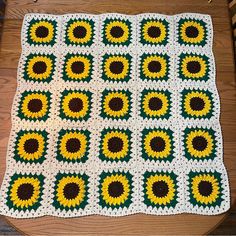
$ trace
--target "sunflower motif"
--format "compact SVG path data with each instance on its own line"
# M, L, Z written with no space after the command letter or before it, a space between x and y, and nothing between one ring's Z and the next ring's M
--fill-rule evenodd
M103 58L103 63L102 68L103 66L103 72L102 77L104 80L115 81L123 81L121 82L128 81L130 78L130 74L129 76L131 64L131 57L129 54L125 54L119 55L120 54L115 55L111 55L105 54Z
M41 131L32 131L34 130L28 131L21 131L23 130L19 131L17 135L14 154L14 158L16 161L34 163L42 163L45 159L46 152L47 146L48 134L45 130Z
M182 93L182 115L185 117L204 118L210 118L212 115L212 110L213 104L212 93L206 90L183 90Z
M56 21L42 20L32 20L30 23L27 34L27 40L30 45L41 45L39 44L45 45L49 45L53 46L55 43L55 39L57 32L57 25Z
M215 152L216 144L215 135L215 131L211 129L206 129L194 128L190 129L188 127L185 131L184 145L185 147L185 156L189 159L199 159L197 160L204 159L211 159L215 158Z
M131 32L131 25L130 21L126 20L110 19L106 19L104 23L103 32L103 43L106 45L126 45L126 46L130 44Z
M141 79L146 80L144 79L151 80L167 80L168 78L169 57L170 56L165 55L151 54L144 54L141 56L141 60L140 77Z
M39 120L41 120L45 121L48 117L50 105L50 99L51 93L49 92L44 92L36 91L32 92L28 91L26 91L22 93L20 102L19 106L18 115L21 119L34 120L34 121Z
M145 172L144 175L144 182L143 186L144 196L144 202L147 206L158 207L162 207L164 208L165 206L169 207L173 207L176 205L177 201L177 182L176 180L177 176L172 172Z
M63 120L63 118L74 120L87 120L90 116L91 105L91 101L92 93L88 91L83 91L77 90L71 91L73 90L64 90L62 94L60 105L60 116Z
M173 153L173 133L174 132L169 129L144 129L142 133L142 155L145 160L150 159L148 160L170 161L174 158Z
M67 45L71 45L69 44L76 45L87 46L91 46L92 42L93 42L94 32L94 23L92 20L84 19L72 19L67 23L66 30L66 36L65 41Z
M146 89L142 91L141 100L141 105L140 103L141 109L141 116L144 118L148 117L149 118L169 118L170 116L170 109L171 105L170 94L167 90L163 91L155 90L146 90Z
M116 172L108 173L104 172L100 175L99 186L100 202L99 202L102 207L108 207L115 208L124 207L128 207L132 201L131 199L132 187L132 175L128 172Z
M221 174L217 172L190 172L189 175L189 183L190 201L193 205L197 205L206 207L207 206L216 206L221 204L222 200L222 193Z
M52 79L53 72L54 70L55 60L55 56L51 54L31 54L28 56L27 57L24 72L24 78L25 80L41 82L50 82Z
M131 96L131 93L127 90L119 90L115 91L109 90L105 90L103 91L102 102L102 106L101 115L103 118L122 119L128 119L130 116Z
M131 131L127 129L126 130L114 129L105 129L104 131L103 129L101 136L100 153L100 157L102 160L117 161L128 161L130 158L131 135Z
M65 62L63 68L63 79L66 81L85 81L89 82L91 80L92 66L93 59L92 55L88 54L89 55L81 54L67 54L65 58Z
M193 54L182 54L180 55L180 59L179 72L180 78L185 79L199 80L203 80L205 81L208 79L209 65L208 57L204 55L205 56Z
M159 20L161 19L153 20L148 20L144 19L141 23L141 39L140 39L142 44L165 45L167 44L167 37L169 29L169 23L165 20Z
M81 208L84 209L88 202L87 203L88 197L88 189L89 179L87 175L83 174L72 173L66 174L62 173L58 173L56 177L55 185L54 198L53 204L56 209L60 208L61 210L65 209L68 210L72 210Z
M199 45L204 46L206 43L206 39L207 33L206 26L205 22L201 21L202 20L185 19L181 19L178 23L178 32L179 30L178 37L178 41L180 44L191 45Z
M14 209L26 211L27 210L36 210L41 204L44 180L44 176L43 175L21 174L14 174L11 178L9 185L9 189L7 195L8 195L7 200L7 204L9 208L14 208Z
M88 150L89 142L90 132L86 130L62 130L59 132L58 147L58 153L57 158L59 161L78 162L85 162L88 158Z

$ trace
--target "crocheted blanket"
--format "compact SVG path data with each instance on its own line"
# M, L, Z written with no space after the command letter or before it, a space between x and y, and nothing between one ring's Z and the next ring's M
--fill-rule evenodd
M220 102L215 83L215 64L212 49L213 30L210 15L188 14L170 16L155 14L126 15L114 14L91 15L87 14L70 14L61 16L41 14L27 14L24 19L21 38L22 52L18 67L17 80L18 85L12 109L12 125L7 154L7 168L1 189L0 204L0 214L21 218L49 215L70 217L95 214L117 216L139 213L161 215L188 212L208 215L219 214L229 209L230 205L227 174L223 162L222 136L219 122Z

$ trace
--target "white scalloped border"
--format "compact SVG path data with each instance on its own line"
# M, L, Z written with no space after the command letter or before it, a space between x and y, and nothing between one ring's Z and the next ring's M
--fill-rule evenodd
M219 123L220 109L220 101L215 82L215 59L212 51L213 39L213 27L211 17L207 15L192 13L186 13L170 16L152 13L147 13L136 15L125 15L117 13L99 15L87 14L68 14L59 16L46 14L26 14L23 22L21 34L22 53L19 62L17 73L17 88L11 113L12 127L7 149L7 167L0 193L0 214L18 218L28 218L46 215L52 215L62 217L72 217L96 214L114 216L120 216L141 213L159 215L177 214L187 212L208 215L219 214L228 210L230 206L230 194L227 173L223 164L223 149L221 128ZM51 204L53 196L53 178L58 171L69 172L88 173L91 179L91 183L88 204L84 210L70 211L59 211L54 209ZM5 203L7 187L10 177L14 173L43 173L46 178L45 188L43 194L42 205L35 211L20 212L9 209ZM179 202L175 208L165 209L156 209L145 206L142 202L143 193L141 183L142 173L147 170L166 171L174 171L178 176L178 186L182 194L178 195ZM189 170L204 170L208 171L213 169L223 174L222 183L224 198L221 207L207 208L193 207L189 202L186 184L186 177ZM98 203L98 175L103 171L110 172L119 170L129 171L134 177L133 203L127 208L119 209L101 208ZM140 159L139 132L146 126L153 127L169 127L174 131L176 144L175 151L176 156L170 164L159 164L151 162L145 163ZM132 152L132 164L125 165L121 162L115 163L105 163L96 159L98 154L99 131L107 127L122 128L129 128L132 132L134 141L131 146ZM73 129L88 129L91 133L90 143L95 142L94 150L89 150L89 161L85 164L62 164L55 160L58 131L63 128ZM212 127L216 132L218 145L217 150L217 160L205 162L187 161L183 160L182 130L187 126L200 127ZM49 145L46 161L40 165L18 164L13 158L12 152L16 133L20 128L27 130L32 129L49 131ZM172 99L176 98L171 114L173 118L166 120L147 120L137 119L138 113L137 107L140 100L139 92L144 88L154 88L163 89L168 88L172 93ZM58 104L61 92L65 89L78 89L83 90L89 90L93 92L92 99L91 119L86 122L68 122L58 117ZM214 116L209 120L180 119L180 92L183 88L200 88L212 91L215 104ZM45 122L38 122L22 121L16 115L21 92L32 89L41 91L48 90L52 93L52 108L50 118ZM127 89L132 92L132 117L126 121L119 120L114 123L110 119L104 120L99 116L101 99L101 94L104 89L118 90ZM88 53L94 56L95 65L92 74L92 80L87 83L66 82L61 79L63 56L67 53ZM30 53L47 53L56 55L56 66L52 81L46 84L27 82L22 78L24 67L25 57ZM132 63L134 67L131 71L132 79L128 82L123 84L114 82L105 82L101 80L101 56L105 53L129 53L132 57ZM210 77L208 81L196 82L179 80L177 71L178 63L178 55L182 52L190 52L198 54L207 54L210 61ZM170 57L170 69L169 80L161 82L147 81L140 81L139 74L140 62L139 57L143 52L154 53L167 53ZM70 18L78 18L93 19L95 24L94 43L89 47L67 46L63 41L66 23ZM204 47L200 46L184 46L178 44L176 27L177 21L181 18L192 18L205 20L208 32L207 43ZM130 46L105 46L101 43L103 20L107 18L128 19L131 23L132 33ZM41 19L52 19L57 21L57 34L55 46L30 46L26 41L27 28L32 18ZM141 20L146 17L153 19L164 19L169 22L170 28L167 46L153 46L142 45L139 41L140 35L139 31Z

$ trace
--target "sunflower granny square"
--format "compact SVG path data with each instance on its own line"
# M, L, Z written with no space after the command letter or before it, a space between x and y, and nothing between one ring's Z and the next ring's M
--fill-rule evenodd
M18 85L12 109L12 128L8 145L6 173L0 190L0 214L20 218L48 215L64 217L71 217L96 214L114 216L120 216L138 213L161 215L183 213L193 213L209 215L219 214L228 210L230 206L228 180L223 161L222 136L219 122L220 102L215 83L215 64L212 49L213 30L210 16L206 15L188 13L171 16L156 14L125 15L111 14L92 15L88 14L69 14L60 16L41 14L27 14L24 19L21 38L22 52L18 67L17 80Z

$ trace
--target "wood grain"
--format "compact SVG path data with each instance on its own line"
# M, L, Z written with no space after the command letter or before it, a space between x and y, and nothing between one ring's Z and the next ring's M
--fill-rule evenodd
M8 0L6 10L6 21L5 19L1 45L0 58L0 118L1 122L0 131L0 153L1 157L0 166L0 181L2 181L5 169L5 160L6 148L11 125L10 116L11 107L16 87L16 71L19 58L21 52L20 39L20 35L22 20L24 15L29 12L36 12L57 14L61 14L78 12L93 13L116 12L128 14L134 14L146 12L154 12L166 14L175 14L183 12L196 12L208 14L212 16L214 27L214 47L213 49L216 61L217 77L217 85L221 99L221 120L224 142L224 161L227 168L230 180L231 192L231 205L235 210L236 198L236 163L235 159L236 153L236 92L232 43L231 37L227 3L227 0L215 0L209 5L206 0L173 0L169 1L163 0L156 1L150 0L143 1L139 0L102 0L98 1L94 0L69 0L65 1L47 0L38 0L37 4L30 0ZM169 234L204 234L210 231L218 225L225 217L228 213L216 216L202 216L190 214L184 214L173 216L156 216L140 214L129 216L116 218L99 216L94 216L66 219L57 218L48 216L35 219L22 220L6 217L7 221L22 232L32 235L41 234L69 234L90 235L94 234L103 235L146 235Z

